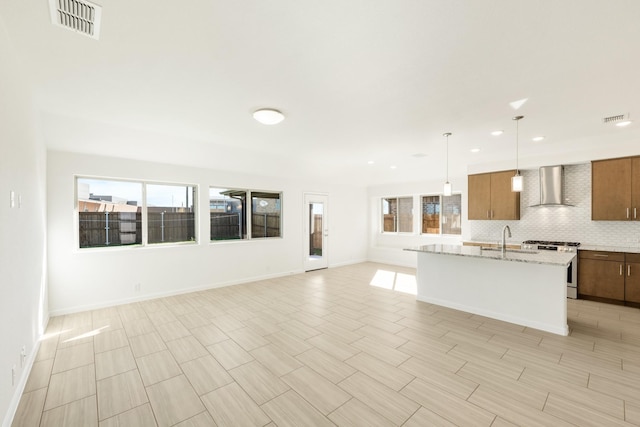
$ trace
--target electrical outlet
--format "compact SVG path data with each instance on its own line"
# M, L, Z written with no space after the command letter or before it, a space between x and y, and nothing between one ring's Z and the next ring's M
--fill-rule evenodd
M141 288L141 284L140 283L136 283L134 286L134 291L136 292L140 292Z
M13 365L12 370L12 386L15 386L16 372L16 365Z

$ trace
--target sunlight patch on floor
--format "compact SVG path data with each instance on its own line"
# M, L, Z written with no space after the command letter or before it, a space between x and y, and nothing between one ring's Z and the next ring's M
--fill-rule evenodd
M109 328L109 325L96 329L92 330L88 332L75 336L64 341L63 342L65 343L75 341L81 339L90 337L95 336L101 333L102 330Z
M406 274L385 270L378 269L370 283L371 286L397 291L414 295L417 295L417 284L415 275Z

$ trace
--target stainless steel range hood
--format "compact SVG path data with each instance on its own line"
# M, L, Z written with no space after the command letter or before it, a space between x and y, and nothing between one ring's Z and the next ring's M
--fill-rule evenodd
M574 206L569 204L565 203L564 188L564 166L560 165L555 166L545 166L539 168L540 194L540 203L536 205L532 205L532 207L539 206Z

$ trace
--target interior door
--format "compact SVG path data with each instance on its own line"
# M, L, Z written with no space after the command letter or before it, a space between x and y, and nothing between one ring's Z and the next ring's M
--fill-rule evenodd
M305 225L304 236L305 236L304 253L304 270L308 271L320 269L328 267L328 227L327 214L328 196L321 194L310 194L306 193L304 199L305 206L303 210L305 217L303 220Z

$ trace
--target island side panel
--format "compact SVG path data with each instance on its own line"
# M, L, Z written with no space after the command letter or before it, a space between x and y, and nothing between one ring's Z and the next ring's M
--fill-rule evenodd
M568 335L566 292L566 266L541 264L431 253L418 252L417 284L417 299L423 301L533 328L561 335Z

